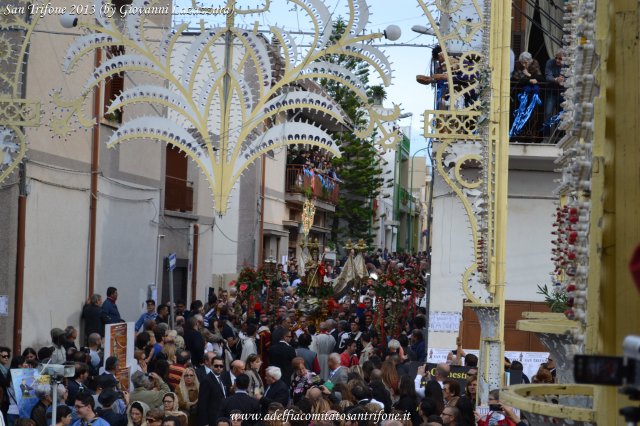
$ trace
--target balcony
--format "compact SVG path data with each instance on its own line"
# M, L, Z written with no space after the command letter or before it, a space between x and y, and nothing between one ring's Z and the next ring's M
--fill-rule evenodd
M286 176L286 192L293 194L300 194L306 197L312 197L319 201L326 203L332 206L336 206L339 198L339 183L335 180L323 174L311 172L300 165L287 165Z
M397 185L397 191L396 208L404 213L409 212L416 213L420 207L418 199L414 196L404 187L400 185Z
M170 211L189 212L193 212L193 182L172 176L166 175L165 180L165 209Z
M557 85L541 82L536 85L538 88L538 96L541 103L535 106L530 116L526 121L520 131L510 137L510 143L517 143L556 144L564 133L557 129L557 124L549 126L543 129L545 122L545 106L547 101L551 102L556 99L553 111L555 113L559 112L559 107L561 92ZM509 127L511 130L514 121L515 115L520 105L519 96L523 91L524 87L518 86L512 82L510 93L510 118ZM527 105L531 104L532 94L529 94Z

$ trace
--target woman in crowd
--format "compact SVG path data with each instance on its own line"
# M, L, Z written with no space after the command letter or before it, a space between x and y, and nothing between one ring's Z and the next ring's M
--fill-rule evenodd
M321 383L321 379L316 380L317 375L315 373L311 372L306 369L305 362L302 357L297 357L292 360L292 364L294 371L294 373L290 388L291 396L294 403L298 402L312 386L317 385Z
M431 399L435 403L436 407L436 414L440 415L444 408L444 397L442 388L438 382L434 380L428 380L425 386L425 399Z
M465 388L465 394L470 400L473 404L475 408L476 401L477 397L477 376L470 376L467 381Z
M168 392L164 394L162 401L165 417L170 416L177 417L180 421L180 426L187 426L188 422L188 418L186 414L179 409L179 403L177 395L173 392Z
M250 382L248 387L247 392L250 396L254 396L257 394L263 395L265 387L262 379L260 373L260 369L262 365L262 360L258 354L252 354L247 357L246 364L245 374L249 375Z
M38 360L37 355L37 353L34 348L28 347L22 352L22 356L28 361L36 361Z
M394 408L402 412L406 412L410 414L411 420L413 426L419 426L421 423L421 419L417 409L418 405L418 399L415 391L414 380L410 375L403 375L401 378L399 388L399 400L394 404Z
M398 391L400 379L397 370L393 361L387 358L382 364L381 370L382 374L382 380L385 387L391 396L391 397L394 402L398 400Z
M453 380L445 380L443 383L443 393L445 404L445 406L450 407L455 407L456 404L461 394L460 385L457 381Z
M127 411L128 421L127 426L148 426L146 420L146 416L149 406L143 402L139 401L134 401L129 407Z
M189 423L188 421L189 426L196 426L198 423L197 412L198 394L200 385L195 370L191 367L187 367L184 371L179 384L175 391L178 398L178 405L181 410L188 415Z

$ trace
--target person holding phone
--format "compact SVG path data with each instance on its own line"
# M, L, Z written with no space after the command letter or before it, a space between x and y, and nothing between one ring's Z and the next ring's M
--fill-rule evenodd
M489 412L481 419L479 415L476 415L478 426L516 426L516 423L510 418L506 416L505 410L499 400L499 389L494 389L489 392L488 402L489 404Z

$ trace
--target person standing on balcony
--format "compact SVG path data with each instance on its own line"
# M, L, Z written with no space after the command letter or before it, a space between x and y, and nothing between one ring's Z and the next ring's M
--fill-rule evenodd
M546 81L549 85L549 89L546 94L544 113L545 124L549 118L556 114L560 103L560 91L564 82L565 78L562 74L562 63L564 54L562 50L557 50L553 58L552 58L547 61L545 67L545 77Z
M538 61L534 59L529 52L522 52L519 57L518 63L516 64L514 74L513 72L512 78L519 86L534 85L543 80L542 77L540 67Z

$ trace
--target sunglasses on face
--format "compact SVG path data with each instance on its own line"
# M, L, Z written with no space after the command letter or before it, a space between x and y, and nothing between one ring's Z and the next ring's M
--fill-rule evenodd
M215 364L217 365L213 365L213 368L223 368L223 365Z

